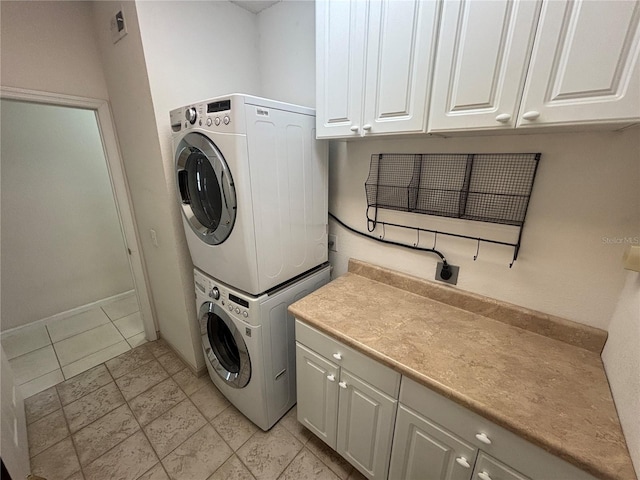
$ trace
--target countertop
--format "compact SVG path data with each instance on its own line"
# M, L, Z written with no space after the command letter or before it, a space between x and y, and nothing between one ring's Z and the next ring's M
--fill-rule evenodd
M607 332L586 326L357 261L350 260L349 272L290 306L289 311L297 318L371 357L589 473L607 480L636 478L600 356Z

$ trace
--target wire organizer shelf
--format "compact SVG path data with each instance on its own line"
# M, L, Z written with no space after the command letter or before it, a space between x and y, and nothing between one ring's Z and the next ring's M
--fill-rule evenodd
M372 155L369 173L365 186L367 201L367 222L370 233L380 224L457 237L514 247L514 256L510 266L517 259L527 210L541 153L500 153L496 154L376 154ZM378 208L508 225L519 227L517 243L512 243L379 221Z

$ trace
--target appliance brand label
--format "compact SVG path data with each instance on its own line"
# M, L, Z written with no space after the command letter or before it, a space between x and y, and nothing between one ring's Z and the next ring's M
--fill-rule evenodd
M269 110L265 108L260 107L256 107L256 114L259 116L269 117Z

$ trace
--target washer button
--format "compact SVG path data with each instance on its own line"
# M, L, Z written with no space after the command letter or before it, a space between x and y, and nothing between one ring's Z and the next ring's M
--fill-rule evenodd
M228 306L229 311L233 311L233 306L231 305Z
M226 115L225 115L223 120L225 125L228 125L230 122L230 117Z
M248 313L247 311L243 311L243 315L246 319L248 317Z
M218 126L219 126L221 122L220 117L216 117L215 120L215 125Z
M207 126L211 126L212 124L212 120L209 116L209 118L207 118L206 123Z
M240 314L240 310L237 306L235 309L236 314Z

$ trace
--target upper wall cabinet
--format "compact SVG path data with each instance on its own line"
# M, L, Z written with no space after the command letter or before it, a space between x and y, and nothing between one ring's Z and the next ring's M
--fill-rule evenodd
M521 127L540 125L580 124L640 121L640 64L639 60L640 44L640 1L628 1L552 0L543 4L535 43L517 125Z
M426 125L427 107L434 54L438 29L440 3L436 1L412 0L373 0L361 1L321 0L316 3L317 107L317 137L322 138L357 137L365 135L423 132Z
M486 0L446 0L443 7L441 30L434 76L430 118L430 131L474 130L504 128L510 129L515 126L530 55L533 45L541 1Z

